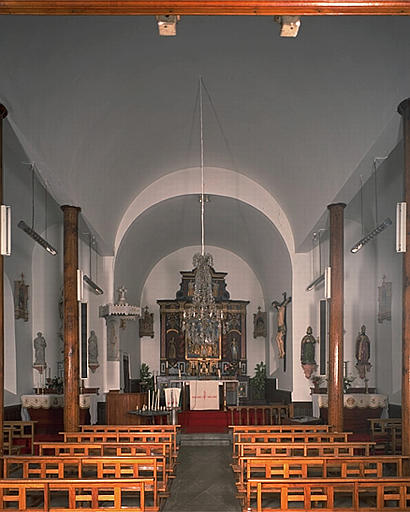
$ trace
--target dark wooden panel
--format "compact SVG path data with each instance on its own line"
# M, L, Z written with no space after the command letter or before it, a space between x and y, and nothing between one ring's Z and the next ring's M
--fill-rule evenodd
M141 408L144 403L146 403L146 393L129 393L109 392L106 396L106 416L107 424L114 425L118 425L139 424L143 423L142 418L128 413L129 411L136 410L137 406Z

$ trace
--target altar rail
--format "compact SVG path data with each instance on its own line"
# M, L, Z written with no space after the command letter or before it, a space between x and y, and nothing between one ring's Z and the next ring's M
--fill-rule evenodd
M227 409L230 413L230 425L270 425L281 424L283 419L293 417L294 413L294 409L293 404L272 404L268 405L262 405L227 407Z
M256 500L252 500L248 507L246 504L244 510L251 512L268 512L309 510L320 508L321 512L338 511L348 512L368 511L372 510L378 512L391 511L402 512L410 510L410 477L392 477L388 478L368 479L349 479L308 479L286 480L252 479L247 482L247 496L256 495Z
M79 510L84 510L84 503L90 506L85 510L91 510L95 512L111 510L119 511L124 509L123 503L127 500L127 512L134 512L157 511L157 508L146 506L145 494L146 488L153 485L153 478L145 478L143 479L104 479L104 484L99 480L78 480L64 479L60 480L42 479L12 479L0 480L0 509L38 512L43 511L55 510L59 512ZM64 502L56 506L50 506L53 497L57 495ZM41 503L32 506L33 499ZM106 507L108 502L110 506Z

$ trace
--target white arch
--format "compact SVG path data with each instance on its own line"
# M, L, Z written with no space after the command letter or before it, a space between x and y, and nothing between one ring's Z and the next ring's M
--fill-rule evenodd
M294 254L294 236L288 218L275 198L264 188L244 175L234 171L221 168L207 167L205 171L205 189L207 194L225 196L237 199L252 206L264 214L276 227L283 238L292 259ZM168 199L179 196L200 193L199 168L188 168L165 175L148 186L135 198L126 211L120 222L116 236L114 248L116 256L122 240L128 230L136 218L153 205Z

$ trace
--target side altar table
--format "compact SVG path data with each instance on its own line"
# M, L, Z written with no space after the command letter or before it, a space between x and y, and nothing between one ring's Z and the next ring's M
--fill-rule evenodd
M369 432L369 424L368 419L373 418L388 417L388 399L385 395L370 393L346 393L344 396L344 430L356 432ZM328 421L328 394L320 394L312 393L312 399L313 417L320 417L326 424Z

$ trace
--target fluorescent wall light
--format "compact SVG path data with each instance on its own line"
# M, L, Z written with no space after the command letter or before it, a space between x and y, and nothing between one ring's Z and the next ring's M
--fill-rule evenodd
M22 220L18 223L18 227L21 229L40 245L48 252L52 255L57 255L58 251L35 231L31 228Z
M324 278L325 282L325 288L324 293L325 299L330 299L331 297L331 268L330 266L325 268Z
M325 278L325 274L323 273L307 286L306 291L310 291L314 288L319 284L324 281Z
M84 274L83 277L83 281L88 284L91 288L97 295L101 295L104 293L103 291L91 278Z
M84 293L83 280L84 276L83 272L79 269L77 269L77 301L79 302L83 302L83 291Z
M396 252L401 253L406 252L406 226L407 202L398 202L396 208Z
M392 222L390 218L386 218L385 220L360 240L351 248L351 252L354 254L358 252L361 248L375 237L392 224Z
M11 256L11 206L1 205L0 210L1 233L0 248L0 254L2 255Z

